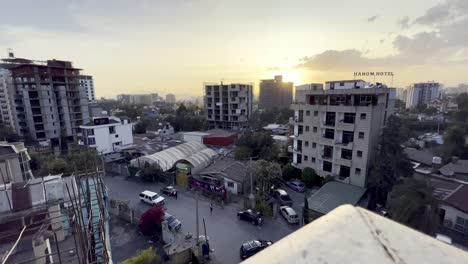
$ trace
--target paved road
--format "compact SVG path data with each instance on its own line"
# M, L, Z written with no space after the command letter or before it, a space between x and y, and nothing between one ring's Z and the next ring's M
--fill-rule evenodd
M239 221L236 216L239 209L236 205L228 205L222 208L215 206L212 214L209 209L210 202L205 199L199 199L200 230L200 234L203 234L203 219L205 219L208 237L210 238L210 245L215 250L214 257L217 263L237 263L240 261L239 254L239 249L242 243L248 240L257 239L265 239L277 241L296 230L298 225L290 225L280 216L276 219L266 219L264 224L260 228L244 221ZM109 193L111 199L115 199L130 200L130 206L143 212L150 206L140 202L137 195L142 191L147 190L159 192L161 185L151 184L144 184L140 182L128 181L119 176L112 177L108 175L105 180ZM182 232L186 233L189 232L195 235L196 231L195 206L196 202L192 194L188 194L184 192L180 192L177 200L171 197L166 197L165 204L168 213L172 214L178 218L182 223ZM298 209L303 200L303 196L289 189L286 189L294 201L294 208Z

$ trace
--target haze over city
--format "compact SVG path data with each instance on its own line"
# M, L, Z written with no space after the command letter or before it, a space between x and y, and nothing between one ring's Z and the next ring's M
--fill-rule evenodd
M216 1L212 0L188 1L125 1L1 1L2 11L0 18L0 49L2 57L6 57L8 48L12 48L16 56L44 60L54 58L73 61L75 66L94 76L97 96L112 97L120 93L157 92L164 94L171 92L180 95L203 95L203 81L254 82L256 94L259 80L282 74L286 81L293 81L295 85L337 79L353 79L354 71L386 71L394 73L394 78L383 78L379 80L395 87L405 87L413 82L435 80L452 87L467 81L468 27L468 2L463 0L439 0L391 1L377 0L341 1Z

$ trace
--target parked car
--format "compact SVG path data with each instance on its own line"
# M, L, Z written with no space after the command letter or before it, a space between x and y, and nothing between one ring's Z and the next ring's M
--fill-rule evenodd
M176 196L177 192L177 190L172 186L167 186L163 188L159 191L163 194L164 194L171 196Z
M292 189L298 192L302 192L301 193L305 191L305 185L302 181L298 180L291 180L286 183L286 184Z
M139 198L141 202L143 202L154 205L163 205L165 200L164 197L160 196L158 193L145 190L139 194Z
M176 218L174 216L167 213L165 213L164 220L168 222L168 226L169 230L178 231L181 227L181 222Z
M251 209L247 209L249 210L240 211L237 215L240 220L242 220L250 222L255 225L261 225L263 221L263 216L258 212L252 211Z
M273 244L273 242L268 240L251 240L253 241L248 241L242 244L240 248L240 258L243 260L259 252L269 246Z
M276 189L273 194L273 198L282 206L292 206L293 202L289 195L288 196L287 192L281 189Z
M293 224L299 223L299 217L293 208L292 208L288 206L281 206L280 208L280 212L281 214L285 219L288 223Z

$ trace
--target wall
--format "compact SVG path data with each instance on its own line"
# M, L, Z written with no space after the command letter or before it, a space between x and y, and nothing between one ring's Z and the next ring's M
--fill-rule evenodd
M226 189L230 192L234 194L239 194L240 191L241 193L241 185L238 183L229 179L224 177L224 185ZM233 187L229 187L228 184L229 183L233 183L234 185Z
M18 155L16 154L17 155L12 155L8 158L4 160L0 160L0 184L4 183L3 177L7 183L22 182L23 180L22 173L21 169Z
M468 214L461 211L449 205L443 204L442 205L441 203L440 208L445 210L445 214L444 221L448 220L452 222L452 226L451 227L444 224L447 227L454 230L454 224L455 226L457 216L466 219L468 219Z
M198 142L203 144L203 137L206 135L197 135L187 134L183 134L183 141L188 142Z

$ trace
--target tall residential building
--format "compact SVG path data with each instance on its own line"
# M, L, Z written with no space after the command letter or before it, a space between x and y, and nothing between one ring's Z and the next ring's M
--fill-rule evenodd
M80 85L85 89L87 97L89 101L94 101L96 100L95 93L93 78L92 76L86 75L79 75Z
M73 141L80 132L79 126L89 121L88 103L86 92L80 86L79 77L80 69L73 67L72 62L56 60L38 61L21 58L15 58L11 52L10 58L2 59L0 66L3 76L7 77L6 88L2 87L4 93L8 90L8 97L2 98L10 107L10 119L14 120L12 125L18 134L28 136L37 141L50 140L51 145L59 145L61 137Z
M331 176L340 181L362 187L366 186L369 167L372 163L375 156L379 138L381 131L385 124L386 118L392 114L396 92L394 88L388 88L384 85L371 85L361 80L352 80L348 81L335 81L326 83L326 89L304 90L296 92L296 101L291 107L295 112L291 122L294 128L293 143L293 164L298 168L312 167L321 177Z
M125 104L139 104L150 105L154 102L158 101L159 98L157 93L151 93L149 94L123 94L117 95L117 100Z
M15 119L13 114L13 110L14 94L15 92L13 88L13 82L10 71L0 68L0 124L6 125L10 127L14 130L16 130Z
M167 99L165 100L167 103L174 104L176 102L176 98L174 94L167 94L165 98Z
M281 75L273 77L275 79L261 80L260 85L259 109L271 110L275 108L280 109L289 108L292 102L293 94L293 82L283 82Z
M247 126L247 122L252 113L253 89L253 85L236 83L230 84L215 84L211 83L209 84L205 84L204 88L205 96L205 114L210 128L216 128L238 130L245 128Z
M406 108L412 109L424 104L428 104L435 99L440 98L440 94L441 84L434 82L426 82L424 83L416 83L412 85L407 89Z

